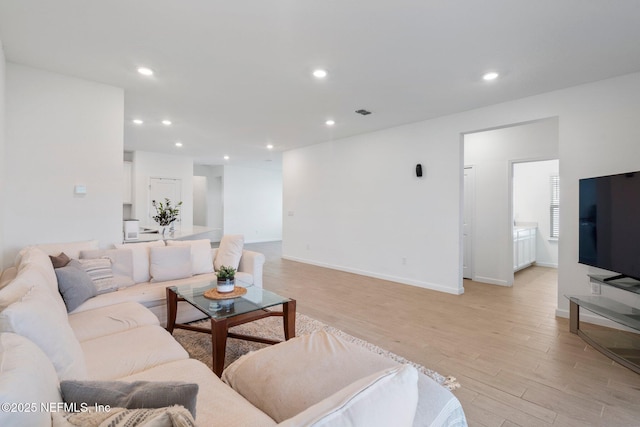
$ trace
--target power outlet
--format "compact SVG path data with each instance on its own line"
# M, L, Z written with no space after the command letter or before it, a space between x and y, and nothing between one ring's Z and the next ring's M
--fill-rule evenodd
M601 295L601 284L597 282L593 281L590 282L591 290L591 294L594 295Z

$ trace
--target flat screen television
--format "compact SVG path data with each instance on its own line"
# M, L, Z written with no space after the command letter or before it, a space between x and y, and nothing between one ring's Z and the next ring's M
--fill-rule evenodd
M609 278L628 277L640 280L640 171L583 179L579 180L579 262L616 273L621 276Z

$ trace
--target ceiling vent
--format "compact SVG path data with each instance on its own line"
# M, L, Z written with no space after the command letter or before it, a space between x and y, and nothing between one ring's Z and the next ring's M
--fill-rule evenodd
M358 109L360 110L356 110L355 112L364 116L371 114L371 112L367 110L363 109Z

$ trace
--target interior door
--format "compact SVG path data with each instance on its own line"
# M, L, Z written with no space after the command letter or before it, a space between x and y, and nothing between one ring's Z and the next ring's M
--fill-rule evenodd
M165 198L169 198L173 206L174 205L181 201L181 180L169 178L150 178L148 206L148 224L158 226L152 218L155 214L155 209L152 204L153 200L164 202ZM181 217L179 215L176 225L178 225L181 221Z
M475 198L474 200L474 182L475 172L473 166L464 167L464 179L463 183L464 187L463 227L463 278L472 279L473 277L473 226L472 228Z

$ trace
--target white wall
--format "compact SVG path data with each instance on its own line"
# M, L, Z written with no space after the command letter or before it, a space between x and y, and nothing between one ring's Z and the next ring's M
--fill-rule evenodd
M6 157L5 152L5 87L6 65L4 52L1 40L0 41L0 199L4 200L5 188L5 173L4 175ZM0 204L0 254L4 253L4 214L5 206L4 204ZM2 255L0 257L0 273L5 268Z
M194 165L194 176L201 176L205 178L207 182L206 203L206 215L205 226L222 230L223 226L223 191L222 178L224 174L224 166ZM221 237L222 231L217 234L218 239Z
M233 166L224 166L223 187L223 197L224 221L223 230L224 234L243 234L246 242L255 242L276 241L282 239L282 175L281 171Z
M549 159L558 157L558 119L549 119L541 121L465 135L464 140L464 162L466 166L474 166L475 176L475 207L473 217L473 238L472 242L474 280L501 285L511 285L513 281L513 246L511 200L512 189L511 184L511 170L513 162L537 159Z
M285 257L382 276L454 293L462 292L461 244L462 186L463 157L461 134L552 117L559 118L559 145L562 237L559 244L558 314L568 315L568 303L563 294L588 294L589 285L586 275L592 269L577 263L578 255L578 178L638 169L640 154L640 72L629 75L570 88L427 121L286 152L283 161L284 191L284 212L295 211L295 216L284 216L283 253ZM611 297L640 306L640 295L632 295L616 289L607 290ZM421 181L413 178L413 166L419 162L425 166L426 175ZM402 265L401 259L406 253L408 265Z
M193 179L193 224L199 226L206 226L207 222L207 188L208 186L207 177L203 176L194 176Z
M2 202L5 207L3 256L5 266L12 262L16 252L22 247L29 244L92 239L97 239L104 245L120 240L122 236L122 167L124 94L122 89L11 63L6 64L6 115L5 166L6 185ZM84 184L88 190L85 196L74 195L75 184Z
M149 216L149 209L151 205L149 198L149 186L151 178L168 178L181 180L181 200L183 204L180 211L181 226L189 227L193 226L193 160L188 157L141 151L134 151L132 157L132 171L134 187L134 200L132 208L134 218L139 219L141 225L158 226Z
M559 175L559 160L554 160L527 162L514 164L513 173L513 201L514 221L519 222L535 222L538 226L536 242L536 265L558 268L558 239L550 238L551 230L550 212L551 190L551 177Z

